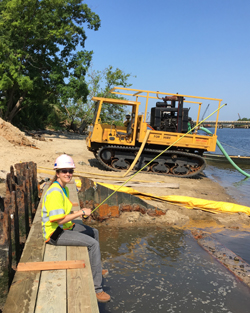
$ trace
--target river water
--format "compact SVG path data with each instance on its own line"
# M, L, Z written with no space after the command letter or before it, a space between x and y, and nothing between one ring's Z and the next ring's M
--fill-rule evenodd
M243 205L250 206L250 179L245 177L235 169L229 162L220 164L212 162L206 165L205 174L211 179L216 181L225 188L226 188L228 193L234 197L237 201L239 203ZM222 129L218 129L217 132L218 139L228 154L231 155L250 156L250 129L234 129L224 128ZM246 165L238 166L250 175L250 164ZM215 153L221 154L220 150L217 146ZM214 131L211 128L210 131Z
M189 231L171 227L150 227L146 226L141 228L114 228L100 227L100 242L104 267L109 269L110 275L104 279L104 290L112 296L111 302L104 304L99 304L100 313L112 313L116 312L123 313L171 312L175 313L179 312L236 313L243 313L250 312L250 289L242 283L196 243ZM234 197L241 204L250 206L250 196L249 191L250 179L246 179L229 164L220 165L210 163L205 170L206 175L226 188L228 193ZM229 154L240 155L250 155L250 129L231 129L225 128L218 130L218 139ZM243 258L246 262L250 263L250 232L240 232L236 230L226 230L213 233L214 238ZM250 173L250 165L243 168L246 172Z

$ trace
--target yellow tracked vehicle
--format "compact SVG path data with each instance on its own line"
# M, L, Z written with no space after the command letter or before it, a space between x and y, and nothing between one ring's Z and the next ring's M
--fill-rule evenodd
M215 130L213 135L200 135L196 130L188 134L181 138L194 125L199 123L199 120L202 102L192 100L209 100L218 102L218 109L221 106L221 99L217 99L159 92L126 88L114 87L110 92L118 95L134 97L134 101L108 98L94 97L95 105L95 111L93 125L86 140L88 149L93 152L98 161L107 169L117 171L127 170L135 158L144 139L147 131L150 127L151 130L143 151L138 160L135 166L135 170L140 169L168 147L172 146L143 170L150 172L159 173L171 176L186 177L191 177L196 175L202 171L206 165L204 158L202 156L205 151L215 151L217 138L216 133L219 114L219 109L217 115ZM127 106L126 110L130 112L130 119L127 120L124 126L116 126L113 122L108 124L100 119L101 112L105 104ZM187 102L197 106L197 118L194 122L189 116L189 108L183 107ZM150 124L146 122L147 116L147 111L149 99L157 99L155 106L151 108ZM140 99L145 100L145 110L144 114L139 114L139 107L142 103L137 100Z

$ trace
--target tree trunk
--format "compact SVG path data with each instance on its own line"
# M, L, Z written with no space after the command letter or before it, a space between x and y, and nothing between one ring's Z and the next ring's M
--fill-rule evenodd
M24 99L24 97L20 97L19 99L12 110L11 111L7 117L6 120L7 121L11 123L13 118L14 118L14 117L19 111L21 109L21 105Z
M83 120L79 128L79 133L82 134L83 134L83 132L86 128L87 124L85 120Z
M14 85L11 91L9 96L8 94L8 99L7 110L6 110L4 119L7 121L8 119L9 113L11 110L13 100L14 94L14 89L15 91Z

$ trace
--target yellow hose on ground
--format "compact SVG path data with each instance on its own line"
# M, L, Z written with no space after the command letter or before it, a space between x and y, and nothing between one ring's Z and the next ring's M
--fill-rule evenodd
M84 172L74 172L73 177L77 177L82 176L79 174L88 174L83 176L89 178L94 178L93 176L105 176L105 178L105 179L109 180L112 180L114 177L118 179L116 180L123 181L127 178L125 178L116 176L110 176L111 178L106 177L109 175L96 173ZM48 168L39 167L38 169L37 167L37 172L40 173L48 174L54 176L55 172L55 170ZM147 183L149 182L145 180L141 180L131 179L131 181L138 182L142 182ZM159 183L164 181L156 181L159 182ZM95 179L99 179L96 177L95 178ZM81 182L77 183L80 184L80 183Z
M73 175L75 177L80 175L76 175L79 174L96 175L101 176L118 178L119 179L122 177L120 176L114 175L110 175L98 173L84 172L77 172L75 171ZM50 173L53 172L53 175L55 171L53 169L44 167L40 167L36 170L40 173L52 174ZM44 171L44 170L48 170L49 171Z

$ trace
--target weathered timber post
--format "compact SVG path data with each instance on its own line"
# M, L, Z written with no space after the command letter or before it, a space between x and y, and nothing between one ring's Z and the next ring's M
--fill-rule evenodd
M17 177L17 181L18 185L16 185L17 199L18 208L19 212L20 213L24 215L24 225L26 236L27 239L30 228L29 208L29 204L28 197L26 189L26 185L25 168L25 164L27 163L17 163L19 164L15 164L16 173Z
M12 248L11 231L11 218L9 213L7 210L7 218L6 216L7 222L7 228L8 238L7 242L8 246L8 289L10 288L14 275L14 273L12 267Z
M29 176L30 188L31 199L32 215L34 219L34 217L38 203L38 197L37 178L37 165L33 162L29 162L28 165Z
M32 204L32 193L30 179L30 171L28 166L29 165L25 166L25 170L26 186L27 196L28 200L29 208L31 223L32 224L34 216Z
M13 206L14 214L14 229L15 247L16 265L16 267L19 261L21 256L20 241L19 223L19 218L17 202L16 193L14 190L11 195L12 197Z
M21 239L25 233L27 238L29 232L30 224L33 220L35 213L38 200L37 173L37 167L33 162L20 163L15 164L16 176L15 175L13 166L10 167L10 172L6 177L6 196L1 206L0 219L0 243L0 256L2 260L2 270L8 271L9 285L10 286L13 279L13 275L14 271L12 267L13 263L12 249L12 237L14 238L15 244L15 248L16 266L21 258L22 248L20 241L20 237Z
M12 165L10 168L10 173L7 174L6 179L6 194L8 193L10 194L14 189L15 191L15 182L16 184L15 180L14 169Z
M1 254L0 254L2 262L2 266L1 270L2 272L7 271L8 273L8 289L10 286L13 278L12 261L12 251L11 230L11 219L10 215L11 199L11 195L9 194L5 197L4 202L4 210L2 216L1 222L2 226L0 236L0 250Z

